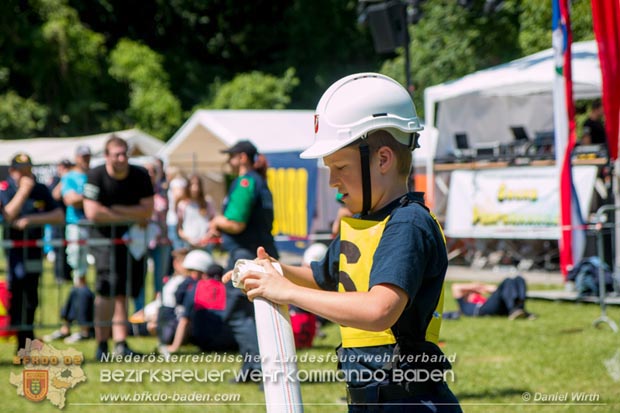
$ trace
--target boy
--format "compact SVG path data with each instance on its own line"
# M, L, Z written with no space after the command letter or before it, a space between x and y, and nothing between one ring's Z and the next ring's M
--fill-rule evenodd
M408 177L411 164L411 152L417 145L417 131L422 130L410 95L400 84L381 74L365 73L346 77L333 84L319 101L315 117L315 143L300 155L304 158L321 158L330 171L330 185L338 189L344 203L355 217L343 219L339 236L332 242L324 259L311 265L310 269L282 265L285 277L280 276L270 263L270 258L262 248L258 248L258 258L268 272L244 274L243 283L249 299L263 297L275 303L295 305L341 325L342 347L340 351L340 365L347 377L349 411L396 411L461 412L460 405L443 380L443 372L451 367L437 345L447 259L445 244L441 228L423 204L423 193L408 193Z
M176 312L176 308L182 304L182 300L178 302L176 297L179 286L188 280L192 280L188 276L187 271L183 265L184 259L190 251L185 248L181 248L172 252L174 273L172 277L165 282L162 289L161 300L161 307L159 308L157 320L157 335L160 343L167 345L172 343L178 323Z

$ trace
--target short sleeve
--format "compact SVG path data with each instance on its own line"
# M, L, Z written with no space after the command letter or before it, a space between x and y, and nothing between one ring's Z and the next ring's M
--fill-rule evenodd
M254 179L250 176L244 176L239 178L237 183L233 188L229 196L229 200L224 215L229 220L238 222L247 223L250 217L254 203L254 198L256 183Z
M98 173L99 168L89 170L87 176L87 180L84 186L84 198L87 199L100 202L101 187L102 185L101 178L102 174Z
M73 173L68 173L63 176L60 183L61 187L61 195L63 196L70 192L74 192L79 193L79 190L77 181L75 178Z
M340 245L340 241L339 237L332 241L328 248L327 252L321 261L315 261L310 263L313 274L314 280L321 289L329 291L337 291L339 280L339 267Z

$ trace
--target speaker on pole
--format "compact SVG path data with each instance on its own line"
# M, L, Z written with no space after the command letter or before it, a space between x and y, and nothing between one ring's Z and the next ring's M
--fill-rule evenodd
M375 50L379 53L386 53L394 51L398 47L404 46L406 42L406 29L407 31L405 4L401 1L394 0L387 2L369 5L366 10L368 23L371 31Z

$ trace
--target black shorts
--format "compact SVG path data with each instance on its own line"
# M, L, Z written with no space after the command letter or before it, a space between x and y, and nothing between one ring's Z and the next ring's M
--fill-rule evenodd
M113 246L94 246L89 249L95 259L95 265L97 274L96 279L96 292L100 295L106 297L124 296L137 297L144 284L146 268L146 255L139 260L132 257L125 245L117 245ZM103 238L96 231L91 231L92 238ZM111 266L113 258L115 265Z

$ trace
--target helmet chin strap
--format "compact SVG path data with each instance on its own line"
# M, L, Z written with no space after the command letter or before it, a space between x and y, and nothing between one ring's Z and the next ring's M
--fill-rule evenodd
M368 214L370 210L371 206L371 186L370 163L370 153L369 146L366 140L366 136L364 136L359 146L361 161L362 182L363 202L362 210L361 215L363 216Z
M359 148L361 160L362 183L363 199L363 204L361 214L362 216L366 215L370 212L371 204L371 186L370 163L370 150L367 141L367 135L362 136ZM416 132L410 134L409 143L408 147L412 150L420 147L418 140L420 135Z

